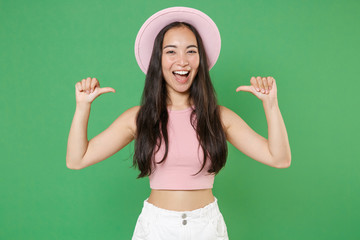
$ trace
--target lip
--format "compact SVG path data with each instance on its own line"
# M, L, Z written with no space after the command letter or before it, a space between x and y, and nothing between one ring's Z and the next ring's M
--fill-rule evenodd
M189 77L191 73L191 70L184 69L182 70L174 70L173 69L172 74L176 77L174 72L177 71L184 71L188 72L187 78L188 77Z
M189 76L191 71L192 70L183 69L181 70L173 70L172 73L173 75L175 71L184 71L188 72Z
M175 81L181 84L185 84L187 81L188 83L188 81L190 78L190 70L189 73L185 80L184 81L180 81L178 80L176 75L174 73L172 74L174 79L175 79ZM175 71L179 71L181 70L177 70Z
M173 69L173 73L175 71L191 71L187 69L176 69L174 71Z

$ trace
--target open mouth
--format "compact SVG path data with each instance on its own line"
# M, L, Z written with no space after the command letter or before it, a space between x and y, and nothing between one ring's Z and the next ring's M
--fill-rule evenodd
M188 76L190 72L191 71L173 71L172 73L176 76L177 75L181 77L188 77Z
M183 84L187 82L189 78L189 75L190 71L174 71L172 72L175 78L175 80L181 84Z

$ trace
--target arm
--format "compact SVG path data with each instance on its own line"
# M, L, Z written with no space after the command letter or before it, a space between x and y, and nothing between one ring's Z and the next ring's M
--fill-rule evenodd
M291 155L289 143L285 125L278 106L277 93L277 87L275 79L269 76L268 78L258 76L257 78L252 77L250 81L252 86L246 86L244 85L237 88L236 91L243 91L250 92L263 102L263 103L268 125L268 140L259 135L246 125L246 124L241 118L231 111L225 111L225 120L229 122L228 133L230 141L237 148L253 159L268 165L278 168L286 168L290 166L291 162Z
M134 138L136 126L136 120L137 113L140 107L138 105L127 110L122 114L104 131L87 142L85 152L82 148L83 153L82 156L77 155L73 158L69 157L74 155L75 148L83 146L86 138L86 126L80 124L87 124L87 122L75 121L75 116L73 123L75 129L73 135L71 131L70 131L68 147L68 153L72 153L73 155L68 154L67 163L68 168L75 169L81 169L90 166L106 159L118 152L133 140ZM76 139L84 141L76 142L75 136L79 137ZM80 135L76 135L77 132Z
M251 129L243 119L231 110L223 106L220 106L221 118L224 123L225 128L225 132L227 140L236 148L243 153L249 157L259 162L270 166L275 167L275 165L272 160L268 145L267 139L258 134L252 129Z
M88 121L90 113L91 105L90 103L86 104L77 104L75 112L71 126L68 138L66 158L66 166L71 169L75 169L76 167L80 165L80 162L86 151L88 144L87 133L87 129Z
M247 125L245 121L241 117L231 110L223 106L220 106L221 118L224 124L225 128L226 139L235 147L240 151L249 157L259 162L275 168L281 168L288 167L287 165L276 161L275 157L271 154L274 149L270 150L269 145L269 141L265 138L257 133ZM271 127L269 124L269 132L274 133L278 136L276 129L277 125L275 120L276 114L271 114L272 122ZM271 146L275 146L275 151L281 147L279 145L277 148L277 143L273 141ZM271 137L270 139L276 141L278 138ZM271 116L267 116L268 118Z
M281 167L289 167L291 163L291 152L287 133L285 125L277 101L271 105L271 103L263 102L266 117L268 126L268 142L269 150L271 154L273 161L277 165Z

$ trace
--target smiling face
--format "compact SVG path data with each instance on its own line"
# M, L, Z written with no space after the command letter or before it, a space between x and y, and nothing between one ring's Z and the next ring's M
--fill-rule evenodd
M169 94L178 93L188 93L190 87L197 73L199 64L199 57L197 41L193 32L188 27L175 27L167 31L164 36L162 48L162 60L161 58L163 76L165 80Z

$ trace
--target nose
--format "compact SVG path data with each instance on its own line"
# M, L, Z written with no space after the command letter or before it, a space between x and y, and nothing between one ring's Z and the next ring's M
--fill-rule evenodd
M186 54L182 53L180 55L179 53L178 61L177 61L179 65L184 66L188 65L189 64Z

